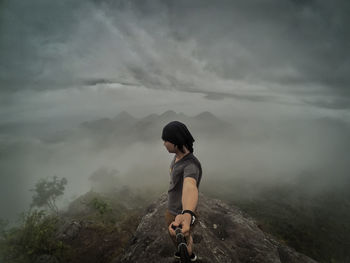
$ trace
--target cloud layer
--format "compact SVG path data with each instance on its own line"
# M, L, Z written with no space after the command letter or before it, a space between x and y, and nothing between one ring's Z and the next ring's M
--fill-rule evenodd
M300 102L326 108L349 109L349 47L348 19L349 4L346 0L333 3L326 1L227 1L155 1L71 1L49 2L41 0L33 0L29 2L15 1L2 1L0 51L0 74L2 101L9 101L8 94L29 89L38 91L68 88L80 88L96 80L144 86L151 89L175 90L205 94L205 99L216 100L227 98L281 102L276 96L296 96ZM314 98L315 92L322 94Z

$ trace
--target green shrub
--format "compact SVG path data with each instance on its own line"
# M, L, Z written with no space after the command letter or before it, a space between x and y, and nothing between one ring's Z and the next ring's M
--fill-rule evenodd
M111 207L110 206L107 202L102 199L95 197L88 203L94 209L102 216L107 213L112 211Z
M45 211L31 210L29 212L22 214L22 225L17 227L13 227L3 233L3 237L0 241L0 262L17 263L21 263L34 262L37 257L41 255L50 255L56 257L59 261L64 260L65 254L68 248L63 242L57 239L56 236L60 220L57 216L46 216Z

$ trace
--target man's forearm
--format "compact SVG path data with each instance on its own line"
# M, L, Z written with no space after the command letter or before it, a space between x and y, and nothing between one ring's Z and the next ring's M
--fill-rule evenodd
M188 210L195 211L197 206L198 200L198 190L196 186L192 185L185 185L183 189L182 196L182 204L183 210Z

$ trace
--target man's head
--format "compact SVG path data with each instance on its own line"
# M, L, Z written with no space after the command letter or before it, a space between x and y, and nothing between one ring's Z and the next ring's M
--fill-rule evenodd
M175 152L175 148L177 147L180 151L184 153L183 146L185 146L192 154L193 150L193 142L195 141L186 126L186 125L178 121L173 121L169 123L163 128L162 134L162 138L164 142L165 141L164 145L165 145L169 152Z

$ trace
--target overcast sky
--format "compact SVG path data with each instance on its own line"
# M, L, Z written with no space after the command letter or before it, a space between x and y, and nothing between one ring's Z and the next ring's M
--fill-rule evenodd
M350 1L285 0L219 1L155 1L66 0L58 1L36 0L27 1L15 0L1 0L0 6L0 121L4 123L12 121L41 121L70 118L76 120L113 116L123 110L140 117L153 112L161 113L169 109L192 115L207 110L223 117L283 118L299 116L310 117L333 117L349 121L350 99L349 21Z
M0 158L1 186L0 210L12 214L25 208L31 195L28 191L37 179L55 174L69 176L70 191L80 195L85 189L78 188L87 184L87 176L104 165L119 170L125 175L140 174L128 168L135 167L134 161L141 159L147 164L162 160L147 175L158 174L160 179L168 168L167 157L161 141L151 145L136 144L123 151L114 148L102 153L91 150L81 141L53 145L31 138L17 138L13 127L25 127L24 132L30 132L28 126L54 130L76 126L83 121L115 116L123 110L137 117L173 110L192 116L204 111L210 111L220 118L232 121L236 130L243 134L230 141L223 137L223 141L198 139L198 152L208 177L222 175L223 179L234 176L299 175L304 172L321 176L345 178L348 173L350 106L349 42L350 2L346 0L333 1L301 0L229 0L225 1L187 0L168 1L164 0L62 0L58 1L38 0L0 0ZM221 158L212 158L212 151L219 153ZM17 123L31 124L26 127ZM37 135L38 128L31 133Z

